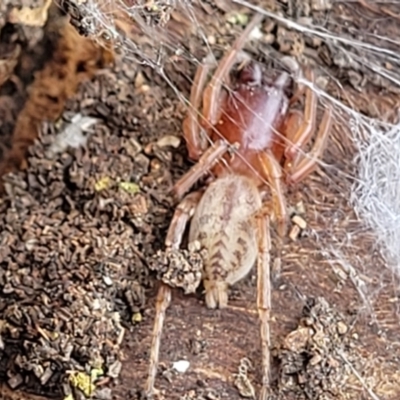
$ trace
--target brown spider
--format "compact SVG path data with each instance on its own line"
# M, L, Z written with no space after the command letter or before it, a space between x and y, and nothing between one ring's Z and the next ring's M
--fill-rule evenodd
M170 226L165 243L166 249L179 249L187 222L192 218L189 235L189 244L196 240L208 251L204 261L203 279L206 305L210 308L226 308L228 301L228 287L245 277L256 262L258 277L257 306L261 323L262 365L263 378L260 399L265 400L269 397L270 344L269 317L271 308L269 263L270 259L269 214L268 207L263 206L264 192L272 192L272 212L281 236L286 233L287 217L286 203L283 192L283 176L287 183L297 183L308 175L314 168L325 147L331 126L331 108L326 109L312 148L308 156L302 149L308 144L316 129L317 97L310 88L300 87L290 99L286 93L293 80L287 72L281 72L274 80L263 77L259 64L248 63L242 70L234 87L231 83L229 91L224 89L223 83L229 81L229 75L234 65L243 60L242 48L251 31L262 21L262 16L256 15L219 64L208 86L204 89L211 64L208 60L198 68L190 96L191 108L184 122L183 129L190 157L198 162L174 185L174 193L181 199L207 171L211 171L214 178L205 190L188 194L178 206ZM162 329L166 311L171 299L171 288L162 283L157 298L156 316L152 340L149 375L145 390L147 396L152 396L157 369ZM300 99L305 90L304 117L297 111L291 111L289 106ZM293 72L300 73L300 68L290 59L286 59ZM311 70L306 69L305 74L309 81L313 82L314 76ZM201 101L203 121L199 123L197 116ZM207 149L207 138L211 140L212 146Z

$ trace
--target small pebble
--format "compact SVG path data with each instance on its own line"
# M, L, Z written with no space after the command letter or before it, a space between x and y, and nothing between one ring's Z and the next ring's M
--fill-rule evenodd
M216 40L215 36L211 35L207 37L208 44L211 45L211 46L216 44Z
M301 217L297 215L296 215L292 217L292 222L299 227L299 228L303 230L306 229L307 225L306 221Z
M309 362L311 366L314 366L318 364L322 361L322 359L321 355L317 354L315 355L311 358Z
M249 39L252 40L260 40L263 36L263 34L260 28L261 27L255 27L249 36Z
M263 39L266 44L273 44L275 41L275 35L271 33L267 33L269 34L264 35L264 38Z
M186 360L179 360L181 361L174 362L173 365L173 369L180 373L184 373L188 370L190 366L190 362Z
M142 320L142 316L140 312L139 312L132 314L132 322L135 323L140 323Z
M107 276L104 276L103 279L104 283L108 286L112 286L113 284L113 282L111 278Z
M157 146L161 148L170 146L174 148L178 148L181 142L180 138L176 136L171 135L167 135L162 137L156 142Z
M337 324L337 330L340 335L343 335L347 333L348 329L347 325L341 321L340 320Z
M330 10L332 7L331 1L329 0L312 0L311 3L311 7L313 11L323 11Z
M325 90L326 90L327 86L328 86L329 80L326 76L319 76L316 80L316 84L320 89Z
M118 378L122 368L122 363L118 360L117 359L114 363L109 366L108 370L107 375L112 378Z
M296 207L297 214L305 214L306 210L305 211L305 206L303 201L299 201L296 205L295 207Z
M296 241L301 231L301 229L298 225L294 225L291 230L289 234L289 238L293 241Z
M19 374L14 374L8 381L8 385L13 389L15 389L22 384L24 380L22 376Z
M136 88L139 88L143 86L145 82L145 79L142 73L140 71L136 76L134 84Z

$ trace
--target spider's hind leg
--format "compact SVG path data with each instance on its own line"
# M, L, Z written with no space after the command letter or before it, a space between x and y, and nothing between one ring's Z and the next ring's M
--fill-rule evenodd
M260 331L262 354L262 385L259 400L268 400L271 394L270 383L270 328L271 296L270 271L270 252L271 248L270 229L269 212L263 211L256 218L256 227L258 242L257 275L257 306L260 323Z
M161 338L166 311L171 301L171 288L162 282L157 295L156 306L156 313L152 336L152 339L148 377L144 391L146 398L151 398L154 392L154 386L158 367ZM194 212L202 194L201 192L193 192L186 196L178 206L172 219L167 235L165 243L167 249L179 249L187 224Z

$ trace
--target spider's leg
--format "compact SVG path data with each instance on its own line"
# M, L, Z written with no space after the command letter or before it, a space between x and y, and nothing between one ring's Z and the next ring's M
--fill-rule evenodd
M303 122L303 115L301 111L293 109L295 110L289 110L286 117L281 125L282 126L277 127L276 129L278 140L275 140L272 147L272 151L275 156L276 160L283 160L284 156L285 149L288 144L292 143L294 135Z
M159 359L159 354L161 338L166 311L171 301L171 288L162 282L157 295L156 306L156 313L152 336L151 352L150 357L150 361L148 377L145 388L145 396L150 399L154 392L155 377L156 378ZM185 197L176 209L170 225L165 243L166 247L172 249L179 249L186 226L193 214L202 194L201 192L194 192Z
M198 67L191 90L187 115L183 122L183 131L190 159L197 161L205 149L207 144L204 137L202 136L201 127L198 118L202 97L203 90L210 70L212 66L213 58L211 54L204 59L202 64ZM199 118L202 118L201 114Z
M178 198L182 198L183 195L188 192L193 185L206 173L210 170L210 169L225 153L228 149L229 145L226 141L222 140L217 140L212 146L208 148L200 158L199 160L187 173L182 176L174 186L173 190Z
M165 318L166 312L171 300L171 290L165 283L161 283L157 294L156 305L156 313L152 336L152 340L150 354L150 361L148 375L144 391L145 397L147 399L151 399L154 393L155 380L156 378L159 360L159 354L161 341L161 337Z
M313 146L309 153L305 153L300 155L296 163L287 175L287 182L290 184L294 184L299 182L309 175L315 168L318 164L318 160L321 158L327 143L332 124L332 108L328 106L325 111Z
M294 57L286 56L281 59L281 61L291 73L297 82L302 79L304 75L304 73L300 65ZM295 92L291 98L289 104L292 105L298 101L304 94L306 87L304 83L298 82L296 88Z
M266 213L257 216L256 220L257 226L258 249L257 268L257 306L260 323L260 330L262 354L262 385L259 400L268 400L270 397L270 327L271 297L270 272L270 253L271 247L270 232L269 215Z
M222 86L232 68L238 60L238 57L248 38L253 30L264 18L262 14L256 14L239 37L235 41L230 50L223 58L219 64L210 82L205 89L203 99L203 112L205 120L212 126L216 125L219 119L220 103Z
M358 3L370 11L377 14L381 15L383 14L396 19L400 21L400 14L394 12L388 8L386 7L376 7L372 4L369 3L365 0L358 0Z
M285 196L284 196L282 184L282 169L279 163L274 156L271 151L266 151L259 153L258 157L261 169L261 176L268 181L272 193L273 211L276 219L278 232L281 237L285 235L287 223L287 212Z
M315 131L316 125L317 103L317 95L310 87L306 87L306 96L304 112L304 117L301 125L297 129L294 134L290 130L294 128L288 125L288 136L292 139L285 148L285 157L289 164L284 168L290 168L296 161L297 156L311 139ZM314 82L314 74L310 69L306 69L305 74L306 78L312 83Z
M286 139L286 143L291 144L289 143L293 143L294 138L295 134L299 128L303 123L304 118L302 112L298 110L290 110L281 130L282 130L283 134Z

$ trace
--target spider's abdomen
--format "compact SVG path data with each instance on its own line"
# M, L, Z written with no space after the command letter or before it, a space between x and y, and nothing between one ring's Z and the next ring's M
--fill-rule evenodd
M189 237L190 242L198 240L208 253L205 262L203 278L206 292L206 302L208 307L213 308L226 306L228 301L227 294L228 285L232 285L246 276L253 266L257 257L257 244L254 217L260 209L262 204L259 192L252 180L246 177L238 175L226 175L219 178L208 187L198 205L192 220Z

